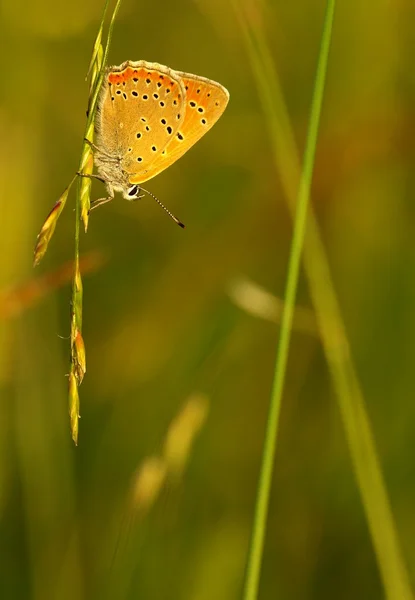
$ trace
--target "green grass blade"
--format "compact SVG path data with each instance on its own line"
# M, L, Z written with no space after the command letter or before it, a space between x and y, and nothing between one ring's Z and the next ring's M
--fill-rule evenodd
M316 219L310 206L304 242L304 265L320 331L324 350L337 398L354 470L370 532L386 597L390 600L409 600L413 597L405 564L403 559L375 445L361 387L358 379L333 284L324 247ZM288 205L294 216L300 168L294 138L279 81L264 34L246 18L235 0L235 8L243 33L257 86L270 132L275 162L280 176Z
M273 387L267 423L254 519L253 530L249 552L243 598L246 600L253 600L257 599L266 528L279 419L287 365L289 348L304 238L309 200L313 173L318 132L326 73L334 12L334 0L328 0L321 47L318 63L304 159L304 166L301 175L290 255L282 316Z

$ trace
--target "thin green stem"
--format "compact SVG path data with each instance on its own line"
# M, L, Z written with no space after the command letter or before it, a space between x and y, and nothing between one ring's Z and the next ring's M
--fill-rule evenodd
M69 400L71 420L72 437L77 444L78 430L78 415L79 399L73 385L79 386L82 381L85 370L85 350L82 335L82 303L83 297L82 282L79 267L81 218L83 201L86 206L85 227L87 222L89 203L89 187L86 193L86 197L82 198L82 178L78 179L75 203L75 241L74 274L72 286L71 325L71 360ZM84 140L91 135L98 97L106 69L106 64L110 46L114 24L122 0L117 0L110 22L104 54L98 75L95 79L92 75L93 87L92 98L89 103L89 111L85 129ZM103 26L108 6L108 0L106 0L99 30L94 44L93 57L90 67L91 72L95 61L99 62L99 56ZM89 145L83 140L79 170L82 171L90 156L91 151Z
M111 41L115 20L122 0L117 0L111 19L100 73L98 78L96 84L85 129L85 133L84 137L86 137L91 124L94 120L97 100L105 72L107 59ZM81 179L78 179L75 210L75 273L79 272L79 257L80 235L81 209L80 193ZM76 306L77 292L77 286L74 278L72 293L72 307ZM82 154L78 169L82 169L85 153L89 148L87 144L83 141ZM110 0L106 0L100 27L102 29L109 1ZM81 326L82 324L82 312L81 314Z
M255 600L258 595L259 584L270 496L280 411L286 373L291 333L306 225L320 118L334 14L335 0L328 0L317 69L306 144L303 169L301 174L288 269L276 362L274 380L265 436L252 536L249 552L244 591L244 600Z
M304 245L304 264L326 358L332 379L354 470L376 555L386 597L390 600L411 600L413 596L405 563L403 558L375 444L361 386L355 368L319 227L311 206L310 207ZM300 172L296 146L280 83L266 39L257 22L248 21L243 15L238 3L234 0L235 11L239 19L260 97L271 135L275 164L280 177L288 207L294 216L297 185Z

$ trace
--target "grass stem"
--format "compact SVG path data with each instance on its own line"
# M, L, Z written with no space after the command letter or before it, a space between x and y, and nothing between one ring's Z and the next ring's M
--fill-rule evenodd
M336 295L324 246L315 216L310 205L304 240L303 260L325 354L343 423L352 463L368 524L386 597L390 600L409 600L413 598L407 570L402 556L393 516L365 405L364 398L356 371ZM257 23L246 18L238 3L234 0L235 10L240 22L257 86L269 129L276 167L281 179L288 206L294 217L296 210L297 186L300 171L295 141L279 81L265 36ZM250 560L259 563L251 544ZM247 569L253 569L252 582L257 569L254 564ZM252 595L244 598L256 597Z
M318 132L331 36L335 1L329 0L327 4L325 20L314 88L303 168L301 175L294 224L282 315L273 386L266 429L251 541L249 552L243 598L247 600L257 599L266 529L279 420L285 379L298 282L313 172Z

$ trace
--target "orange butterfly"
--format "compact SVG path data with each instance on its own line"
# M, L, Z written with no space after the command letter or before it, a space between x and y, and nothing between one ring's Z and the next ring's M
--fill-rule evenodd
M222 85L206 78L173 70L163 65L143 61L127 61L121 65L108 68L99 94L95 124L96 145L90 144L94 149L94 160L101 180L107 185L108 197L95 201L93 206L112 200L115 192L121 192L125 198L132 200L140 197L140 185L165 169L178 159L212 127L223 113L229 101L229 93Z

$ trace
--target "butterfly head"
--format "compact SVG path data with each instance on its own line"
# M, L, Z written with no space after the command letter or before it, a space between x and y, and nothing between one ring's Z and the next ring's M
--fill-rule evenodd
M123 197L129 200L135 200L140 198L144 196L143 195L139 193L142 191L139 185L137 184L131 184L128 189L124 190L123 191Z

